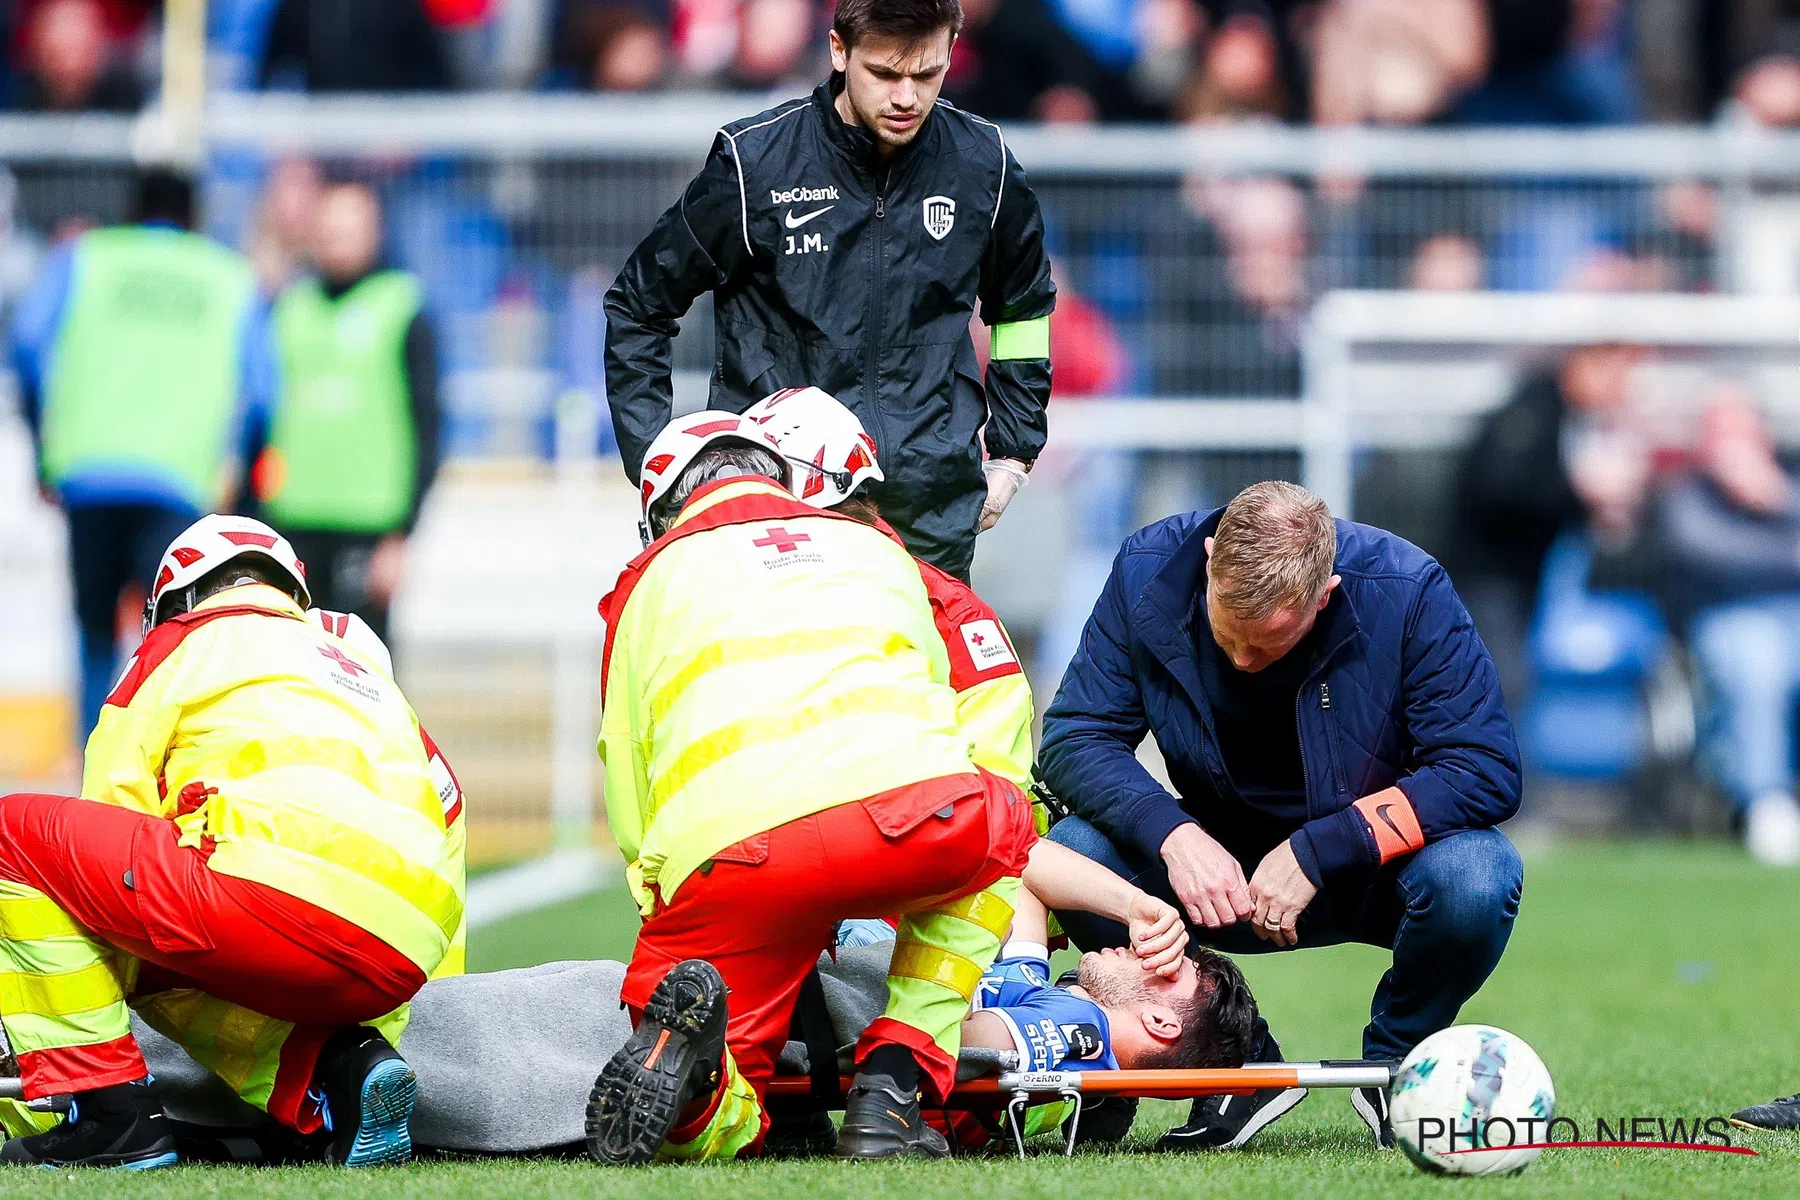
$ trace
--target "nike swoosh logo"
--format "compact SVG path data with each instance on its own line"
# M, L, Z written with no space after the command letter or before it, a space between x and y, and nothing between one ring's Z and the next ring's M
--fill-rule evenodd
M1403 844L1407 844L1408 840L1406 836L1398 827L1388 813L1393 806L1392 804L1381 804L1376 807L1376 814L1400 839Z
M784 217L785 226L789 229L798 228L835 207L835 205L828 205L810 213L795 217L791 210L788 210Z

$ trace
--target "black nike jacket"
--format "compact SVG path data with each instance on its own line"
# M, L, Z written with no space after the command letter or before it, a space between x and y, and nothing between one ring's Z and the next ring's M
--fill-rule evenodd
M939 100L913 141L882 163L872 134L843 120L833 104L843 80L835 75L812 94L721 129L704 167L633 253L606 296L608 396L627 472L635 482L646 448L671 417L671 343L680 319L703 292L715 293L716 333L709 407L737 412L782 387L814 385L832 393L854 410L877 443L886 480L874 496L913 552L949 572L967 577L985 488L981 452L1031 463L1044 446L1051 379L1047 322L1056 301L1039 204L997 126ZM977 300L995 341L984 381L968 331Z

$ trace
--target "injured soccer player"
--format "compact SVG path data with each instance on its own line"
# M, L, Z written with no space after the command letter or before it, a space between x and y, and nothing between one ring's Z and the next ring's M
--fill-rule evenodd
M1032 849L1008 942L978 989L963 1027L963 1044L1017 1052L1021 1071L1239 1067L1247 1051L1256 1016L1255 1002L1239 970L1228 958L1189 944L1185 925L1175 908L1124 881L1087 859L1052 842L1040 841ZM1077 908L1111 915L1128 925L1131 945L1082 955L1073 977L1052 985L1049 978L1048 907Z
M1190 942L1177 910L1071 850L1046 840L1033 845L1007 941L974 995L962 1028L962 1046L1017 1053L1020 1071L1236 1068L1244 1064L1257 1031L1258 1009L1248 985L1233 960ZM1129 930L1129 946L1083 954L1076 969L1051 983L1049 953L1049 909L1088 911L1120 922ZM1134 1097L1109 1097L1086 1104L1079 1131L1081 1142L1116 1141L1128 1134L1138 1106ZM840 927L839 946L867 945L893 933L885 922L855 921ZM1033 1108L1022 1132L1025 1137L1054 1128L1069 1111L1062 1104Z
M1030 853L1003 957L982 973L973 1011L960 1024L969 1062L995 1069L995 1051L1020 1053L1024 1069L1204 1068L1241 1066L1256 1023L1256 1003L1232 961L1192 945L1169 906L1062 846L1040 840ZM418 1145L461 1154L581 1152L588 1093L597 1072L631 1036L632 1025L619 1006L626 964L600 961L554 963L532 968L432 980L416 996L401 1051L418 1075L418 1104L410 1129ZM194 1141L183 1156L265 1161L297 1155L291 1141L243 1104L221 1097L209 1073L139 1021L135 1028L182 1136ZM840 1049L855 1046L887 1006L889 960L882 946L849 947L845 921L837 952L817 958L832 1039ZM1085 958L1068 985L1049 984L1045 907L1085 907L1127 926L1130 949ZM1117 1140L1129 1132L1135 1100L1089 1097L1078 1120L1081 1142ZM1000 1132L990 1113L957 1117L950 1132L963 1147L977 1144ZM836 1133L825 1113L815 1113L824 1144L805 1138L798 1118L783 1147L829 1153ZM1025 1136L1053 1130L1071 1110L1065 1103L1033 1106L1023 1126ZM795 1040L781 1056L788 1076L805 1071L806 1045ZM894 935L885 921L862 933ZM926 1120L942 1127L936 1107L926 1108Z

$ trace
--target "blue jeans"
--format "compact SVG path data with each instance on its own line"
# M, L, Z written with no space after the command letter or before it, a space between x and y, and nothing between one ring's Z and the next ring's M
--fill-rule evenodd
M1325 888L1298 920L1299 949L1353 942L1390 948L1394 963L1377 985L1363 1039L1364 1057L1399 1060L1423 1038L1454 1023L1461 1006L1481 987L1499 961L1508 941L1522 891L1523 867L1515 848L1499 830L1483 829L1454 834L1380 868L1363 884ZM1092 859L1144 890L1179 906L1161 862L1139 863L1086 820L1071 816L1054 825L1049 838ZM1078 947L1089 950L1128 944L1125 927L1092 914L1058 911L1057 917ZM1256 937L1247 924L1242 922L1214 930L1189 924L1193 940L1230 954L1265 953L1281 949ZM1247 879L1258 863L1244 862Z
M1769 793L1794 794L1795 704L1800 694L1800 595L1774 595L1703 609L1691 623L1689 645L1714 702L1704 748L1718 780L1740 808Z

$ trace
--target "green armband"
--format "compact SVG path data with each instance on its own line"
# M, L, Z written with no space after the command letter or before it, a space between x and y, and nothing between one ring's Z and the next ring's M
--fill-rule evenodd
M998 324L992 327L990 361L1030 359L1046 359L1050 357L1050 318L1046 316L1035 319Z

